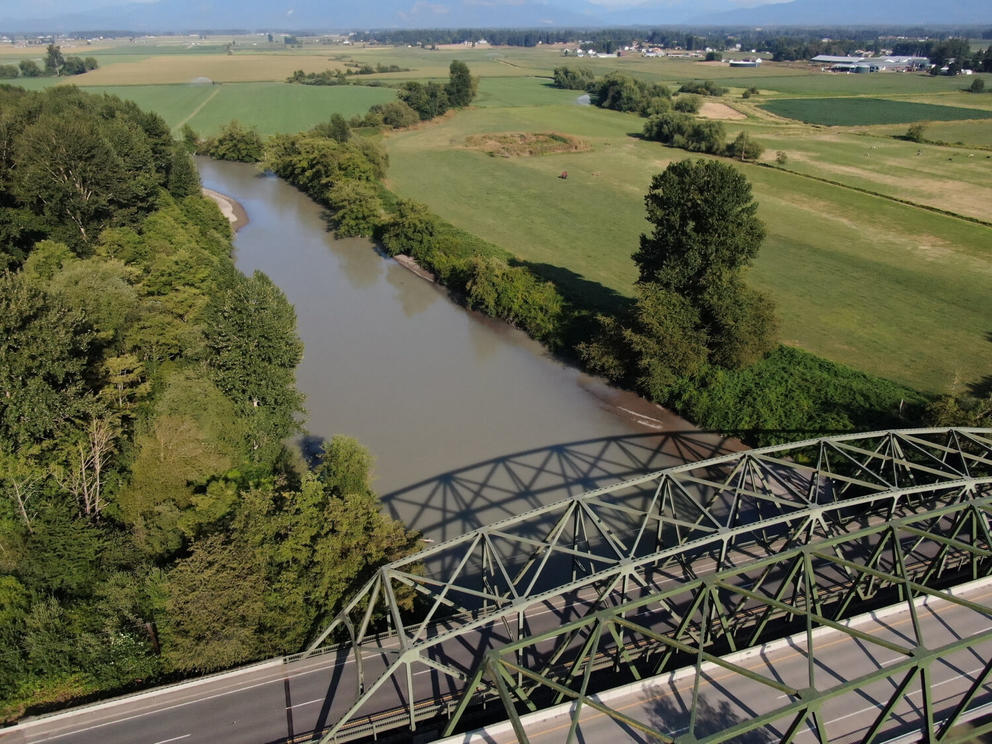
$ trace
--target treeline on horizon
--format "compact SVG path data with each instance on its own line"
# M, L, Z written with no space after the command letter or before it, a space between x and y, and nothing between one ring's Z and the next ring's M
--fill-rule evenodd
M551 44L583 44L608 54L636 42L653 46L691 50L714 49L720 51L732 48L738 43L745 52L753 49L779 52L781 59L802 59L804 55L789 56L791 50L802 50L811 56L834 53L847 54L857 49L876 50L898 48L897 54L917 55L944 40L962 37L992 39L992 28L985 27L933 29L922 27L766 27L762 29L735 27L661 27L632 26L609 28L494 29L490 28L424 29L397 29L360 32L351 37L356 41L426 46L484 41L494 45L529 47Z
M302 356L293 307L264 274L242 275L233 264L230 225L213 202L203 198L194 161L185 144L174 141L164 119L118 98L57 86L40 93L0 85L0 722L51 706L299 650L346 596L352 594L380 564L415 549L416 537L381 512L370 482L371 456L351 439L337 438L326 444L312 470L283 444L302 429L303 400L295 386L295 369Z

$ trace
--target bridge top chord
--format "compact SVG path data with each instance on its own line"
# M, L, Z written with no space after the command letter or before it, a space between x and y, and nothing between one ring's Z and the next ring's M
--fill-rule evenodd
M992 429L940 428L837 435L732 454L662 470L574 496L477 529L381 568L305 652L314 653L333 634L345 632L360 672L354 703L329 732L328 739L375 710L385 689L396 691L395 703L415 727L423 694L414 690L413 669L430 671L433 698L447 704L460 697L459 716L474 695L502 696L499 686L484 674L506 664L505 649L535 648L534 642L558 644L554 663L578 652L574 640L585 631L551 637L545 633L573 621L608 640L639 631L623 625L626 611L649 606L698 618L653 634L675 639L710 615L725 618L714 635L733 645L744 642L731 632L725 617L757 617L754 603L792 618L817 580L824 590L847 584L844 605L833 621L890 585L893 576L906 578L910 555L920 588L957 570L977 572L988 558L989 500L992 496ZM733 603L726 596L725 574L783 591L770 606L738 585ZM708 598L695 607L692 586ZM362 662L372 648L382 663ZM760 642L771 618L749 640ZM678 600L665 598L677 586L683 592ZM921 590L913 585L901 589L916 597ZM373 670L374 679L365 680L363 664ZM672 645L670 657L689 651ZM856 565L881 573L869 576Z

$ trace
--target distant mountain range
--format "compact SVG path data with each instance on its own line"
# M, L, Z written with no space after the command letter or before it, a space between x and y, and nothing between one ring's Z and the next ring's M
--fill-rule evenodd
M615 0L377 0L367 3L314 0L148 0L95 9L27 17L25 10L0 12L0 31L61 32L92 30L177 31L221 29L270 30L462 27L593 27L629 25L713 25L746 26L797 25L811 26L870 25L965 25L992 24L992 0L804 0L728 10L733 0L631 0L627 8Z
M882 0L795 0L791 2L779 3L696 16L688 21L708 24L759 26L786 25L821 26L842 25L888 25L899 26L922 25L967 25L992 24L992 0Z

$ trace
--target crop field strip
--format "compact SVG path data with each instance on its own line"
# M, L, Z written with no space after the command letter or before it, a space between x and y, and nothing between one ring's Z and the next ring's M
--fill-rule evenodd
M992 111L904 101L869 98L819 98L815 99L778 99L762 104L761 108L781 117L830 126L848 126L905 123L929 121L951 121L992 118Z

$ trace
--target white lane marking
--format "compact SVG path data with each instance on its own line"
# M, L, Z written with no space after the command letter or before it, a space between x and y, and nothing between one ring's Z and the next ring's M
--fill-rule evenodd
M82 728L69 731L40 739L30 739L28 744L40 744L69 736L144 717L154 714L183 707L204 701L229 695L251 689L283 681L282 679L266 681L236 689L175 704L146 711L129 716Z
M983 668L979 668L931 685L931 689L953 682L957 682L983 670ZM851 717L873 710L879 710L882 706L878 705L874 705L830 720L825 723L831 723L844 720ZM904 698L920 694L922 691L918 689L904 694ZM968 679L969 682L973 680Z
M303 706L312 704L324 701L327 698L323 697L309 701L295 704L287 707L287 709L290 709Z
M168 744L169 742L173 742L188 738L192 735L190 734L186 734L181 736L159 741L154 744Z
M885 667L902 661L906 661L908 657L902 656L899 656L880 663L880 667ZM988 630L992 630L992 626L986 626L971 633L968 635L977 635ZM793 697L789 695L781 695L776 698L778 700ZM933 685L934 687L945 683L938 683L937 685ZM912 692L907 694L913 694ZM835 720L841 720L840 718ZM960 678L960 674L958 678Z

